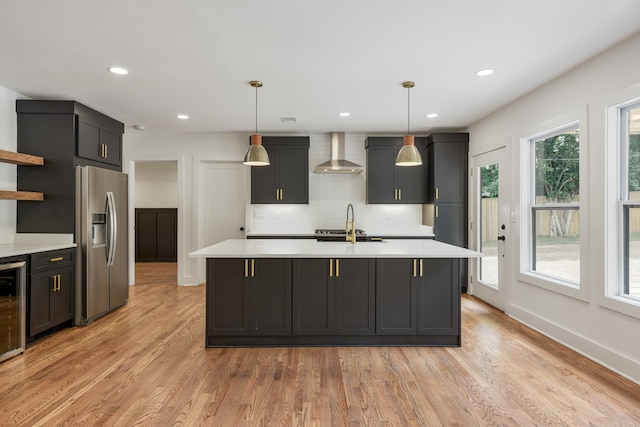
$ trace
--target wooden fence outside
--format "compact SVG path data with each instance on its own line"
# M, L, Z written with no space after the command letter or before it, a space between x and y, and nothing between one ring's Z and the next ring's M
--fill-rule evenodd
M498 213L498 198L483 198L482 201L482 222L481 226L482 234L482 241L495 241L500 234L499 229L499 224L497 223ZM547 236L551 235L551 211L539 211L540 219L537 225L538 236ZM630 213L630 225L631 233L635 233L640 232L640 209L632 209ZM580 225L580 215L579 211L573 211L568 235L579 235ZM630 200L640 200L640 192L630 192ZM539 197L538 202L543 203Z

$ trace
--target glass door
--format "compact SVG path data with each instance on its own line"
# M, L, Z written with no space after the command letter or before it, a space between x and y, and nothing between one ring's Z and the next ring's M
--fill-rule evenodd
M505 264L507 257L505 250L507 246L511 225L509 221L509 196L508 192L509 172L506 147L472 157L473 176L474 206L475 218L472 232L475 249L483 253L483 257L477 259L471 289L472 294L494 306L504 310L505 292L504 278Z

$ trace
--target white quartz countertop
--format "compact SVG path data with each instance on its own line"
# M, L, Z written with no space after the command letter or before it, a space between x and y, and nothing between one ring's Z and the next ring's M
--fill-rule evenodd
M379 242L358 242L354 244L346 242L320 242L309 239L230 239L201 249L191 253L190 257L211 258L354 258L472 258L481 257L482 253L428 239L424 240L420 239L405 240L397 239Z
M33 242L24 242L20 243L12 243L0 244L0 258L16 256L54 250L72 248L76 247L76 243L58 244L53 244L49 243L41 244Z

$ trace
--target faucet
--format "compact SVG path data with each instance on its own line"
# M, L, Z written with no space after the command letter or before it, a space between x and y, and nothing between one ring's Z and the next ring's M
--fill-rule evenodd
M345 229L346 233L346 241L350 241L354 245L356 242L355 217L353 205L350 202L347 207L347 213ZM351 224L349 221L349 210L351 210ZM349 224L351 227L351 236L349 233Z

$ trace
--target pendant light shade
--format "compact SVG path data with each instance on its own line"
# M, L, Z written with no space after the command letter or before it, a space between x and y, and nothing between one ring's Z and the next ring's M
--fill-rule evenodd
M258 100L257 97L257 89L264 84L260 81L251 81L250 85L256 89L256 130L255 134L251 135L250 146L244 157L243 164L251 166L268 166L270 163L267 151L262 144L262 137L258 134L257 129Z
M418 166L422 164L422 159L420 154L417 148L414 144L414 135L404 135L404 145L398 153L395 164L398 166Z
M420 154L414 143L414 136L410 132L410 88L414 87L415 83L412 81L403 82L403 87L407 88L408 104L408 128L407 135L404 136L404 142L403 146L398 153L395 164L398 166L417 166L422 165L422 159Z

